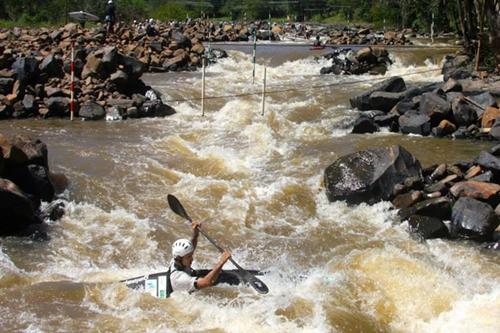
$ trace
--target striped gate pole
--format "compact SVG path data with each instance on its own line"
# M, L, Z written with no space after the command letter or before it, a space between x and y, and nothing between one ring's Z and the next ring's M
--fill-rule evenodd
M202 80L201 99L201 106L202 116L204 116L204 111L205 107L204 103L205 95L205 57L202 57Z
M255 80L255 76L256 58L256 39L257 41L256 33L256 29L254 29L253 32L253 67L252 80L252 84L254 84Z
M70 72L71 76L70 89L70 120L73 121L74 115L74 43L72 40L71 47L71 55Z
M264 116L265 108L265 100L266 86L266 82L267 68L268 67L264 66L264 74L263 81L262 98L262 111L261 115Z

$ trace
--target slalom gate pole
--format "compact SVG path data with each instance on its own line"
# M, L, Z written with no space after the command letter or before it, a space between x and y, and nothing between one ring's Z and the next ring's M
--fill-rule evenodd
M201 100L201 106L202 116L204 116L204 107L205 89L205 57L202 57L202 81Z
M70 89L70 120L73 121L74 115L74 41L72 41L71 46L71 55L70 72L71 76Z
M252 84L254 84L255 80L255 76L256 58L256 42L257 38L256 35L256 31L254 28L253 35L253 65L252 80Z
M261 115L264 116L265 108L265 100L266 84L267 68L268 67L264 66L264 74L263 81L262 98L262 111Z

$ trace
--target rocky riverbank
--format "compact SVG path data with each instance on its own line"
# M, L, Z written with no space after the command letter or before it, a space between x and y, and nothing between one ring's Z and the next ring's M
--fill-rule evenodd
M394 77L375 85L371 90L350 99L351 106L359 110L362 115L354 122L353 133L372 133L378 131L380 127L388 127L391 131L405 134L432 135L437 137L468 138L487 140L500 140L500 111L496 100L500 97L500 76L491 74L483 78L461 66L465 59L449 56L443 68L444 82L417 87L407 87L405 81L400 77Z
M0 236L33 236L37 238L47 238L44 221L46 219L57 220L64 214L64 203L55 200L57 194L65 190L68 184L66 177L60 174L51 173L48 163L48 153L46 145L41 141L22 136L7 138L0 133ZM41 209L41 201L52 203Z
M410 152L399 146L369 149L341 157L324 170L324 180L327 196L330 201L343 200L350 204L358 204L364 202L371 204L383 200L389 200L399 212L402 221L408 221L410 230L425 239L436 238L463 239L486 243L487 247L499 249L500 231L498 227L500 223L500 144L490 150L481 152L478 157L470 161L462 161L451 164L434 165L423 169L420 163Z

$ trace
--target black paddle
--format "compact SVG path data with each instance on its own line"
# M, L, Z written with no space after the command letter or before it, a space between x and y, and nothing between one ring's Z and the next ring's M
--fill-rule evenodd
M256 291L262 294L267 294L269 290L268 288L262 281L246 270L244 269L231 258L229 259L232 263L237 269L237 273L241 280L247 283L253 287ZM173 212L191 222L193 221L189 216L180 202L174 195L168 194L167 198L169 205ZM211 243L221 252L225 251L199 227L197 228L204 237Z

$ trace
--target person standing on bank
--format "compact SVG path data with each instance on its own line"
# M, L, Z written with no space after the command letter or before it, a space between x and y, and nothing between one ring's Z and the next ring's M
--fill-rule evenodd
M105 11L105 15L106 29L108 34L113 33L114 31L114 25L116 21L116 7L113 1L114 0L109 0L106 7Z
M192 221L193 234L191 240L185 239L179 239L174 242L172 246L172 253L173 259L170 265L167 281L167 294L169 295L175 291L188 291L189 293L212 286L216 283L218 277L224 265L231 257L231 253L226 249L223 252L218 262L210 272L203 277L197 277L196 273L191 267L193 260L193 255L196 248L199 234L199 228L201 228L201 222Z

